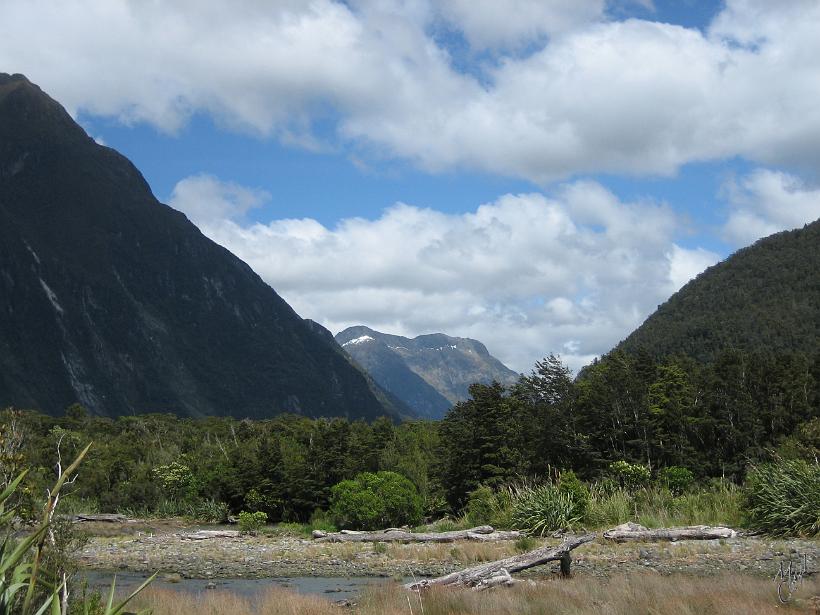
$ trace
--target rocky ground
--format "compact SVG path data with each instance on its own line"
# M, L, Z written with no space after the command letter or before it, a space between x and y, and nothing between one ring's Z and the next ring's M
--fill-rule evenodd
M478 563L502 558L519 552L514 542L486 543L419 544L317 543L308 538L271 534L211 538L203 540L189 540L190 531L172 522L148 525L88 528L93 536L78 555L81 566L88 569L145 572L159 571L191 578L236 578L269 577L438 576ZM573 552L573 571L579 575L607 576L633 572L712 574L718 572L741 572L774 577L781 560L806 555L809 569L816 572L820 566L820 541L775 539L755 537L739 537L724 540L659 543L616 544L599 540L582 546ZM551 568L543 567L528 574L539 576L555 572ZM546 539L527 546L532 549L545 543L558 544L559 539Z

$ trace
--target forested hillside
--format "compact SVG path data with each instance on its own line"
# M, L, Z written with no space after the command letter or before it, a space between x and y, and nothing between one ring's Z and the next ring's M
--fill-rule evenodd
M680 354L702 361L713 361L722 350L734 349L748 351L781 351L815 353L820 348L820 219L800 229L778 233L760 240L705 271L675 294L617 347L630 352L641 348L656 357Z

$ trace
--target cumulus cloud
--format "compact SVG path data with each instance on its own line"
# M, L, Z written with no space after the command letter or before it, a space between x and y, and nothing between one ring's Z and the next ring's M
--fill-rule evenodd
M735 245L746 245L758 239L779 231L796 228L820 218L820 189L807 187L799 178L787 173L765 169L759 169L739 179L734 179L726 183L723 190L730 207L729 217L723 228L724 237Z
M221 181L212 175L202 174L184 178L175 185L170 200L172 206L186 214L190 220L196 224L206 224L214 220L225 220L242 221L247 211L261 206L270 200L270 194L263 190L248 188L232 182Z
M624 203L596 182L576 182L560 187L552 197L539 193L505 195L466 214L447 214L398 202L376 219L348 218L329 229L311 218L275 220L267 224L244 224L218 214L197 218L204 233L245 260L302 315L318 320L335 331L354 324L366 324L382 331L411 335L438 331L480 339L499 357L517 370L528 371L536 360L551 352L561 353L575 369L616 344L691 276L718 260L717 255L701 250L688 250L674 244L675 214L662 203ZM202 193L213 189L216 201L237 190L235 185L222 186L212 178L193 177L179 183L170 204L183 211L203 211L189 199L209 198Z
M442 15L456 28L462 31L473 48L514 47L523 45L548 35L565 32L598 20L604 16L605 0L554 0L548 3L541 0L508 0L504 2L477 2L469 0L443 0L438 4Z
M0 66L27 74L72 109L150 123L173 133L195 112L205 112L230 128L315 146L314 121L331 120L338 144L362 158L399 157L430 170L467 168L545 183L577 174L603 172L669 175L688 162L741 156L770 165L820 160L820 36L820 3L813 0L729 0L706 32L645 20L610 20L601 0L545 2L518 0L467 4L459 0L436 3L427 0L277 1L242 0L232 3L206 0L163 3L122 0L81 0L59 3L42 0L7 0L0 5L4 34L0 41ZM453 60L445 38L431 35L443 19L477 45L499 47L466 69ZM526 54L506 50L527 45Z

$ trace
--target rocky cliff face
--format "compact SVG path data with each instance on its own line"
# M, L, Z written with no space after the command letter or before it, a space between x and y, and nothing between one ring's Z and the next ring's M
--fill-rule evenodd
M364 375L307 324L243 262L207 238L180 213L158 202L137 169L116 151L96 144L56 102L20 75L0 75L0 406L13 405L55 413L78 401L95 413L111 415L161 411L193 416L212 414L263 417L286 411L304 414L371 418L398 410L376 398Z
M353 358L369 372L377 383L403 401L422 417L441 418L454 403L468 398L468 387L474 383L489 383L496 380L504 384L514 383L519 376L489 354L485 346L474 339L452 337L442 334L423 335L412 339L378 332L363 326L349 327L337 335L336 340Z

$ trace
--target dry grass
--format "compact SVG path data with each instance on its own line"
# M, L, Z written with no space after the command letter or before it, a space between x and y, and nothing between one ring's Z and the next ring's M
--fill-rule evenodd
M407 544L389 543L386 556L392 560L404 560L426 562L445 562L449 561L466 565L501 559L517 553L514 543L509 541L483 543L479 542L460 541L455 543L411 543Z
M708 578L679 575L668 577L646 574L619 577L606 580L578 577L565 581L547 581L535 585L525 584L478 593L466 590L438 589L422 593L424 615L737 615L745 614L770 615L789 613L815 614L816 597L820 592L820 582L807 580L793 604L784 606L778 604L774 585L770 580L738 575L722 575ZM148 589L135 606L152 608L154 615L251 615L324 615L339 614L339 608L323 598L301 596L284 589L272 589L253 599L244 599L225 592L207 592L196 598L170 591ZM360 615L405 615L422 613L417 594L409 594L397 585L367 592L350 612Z

